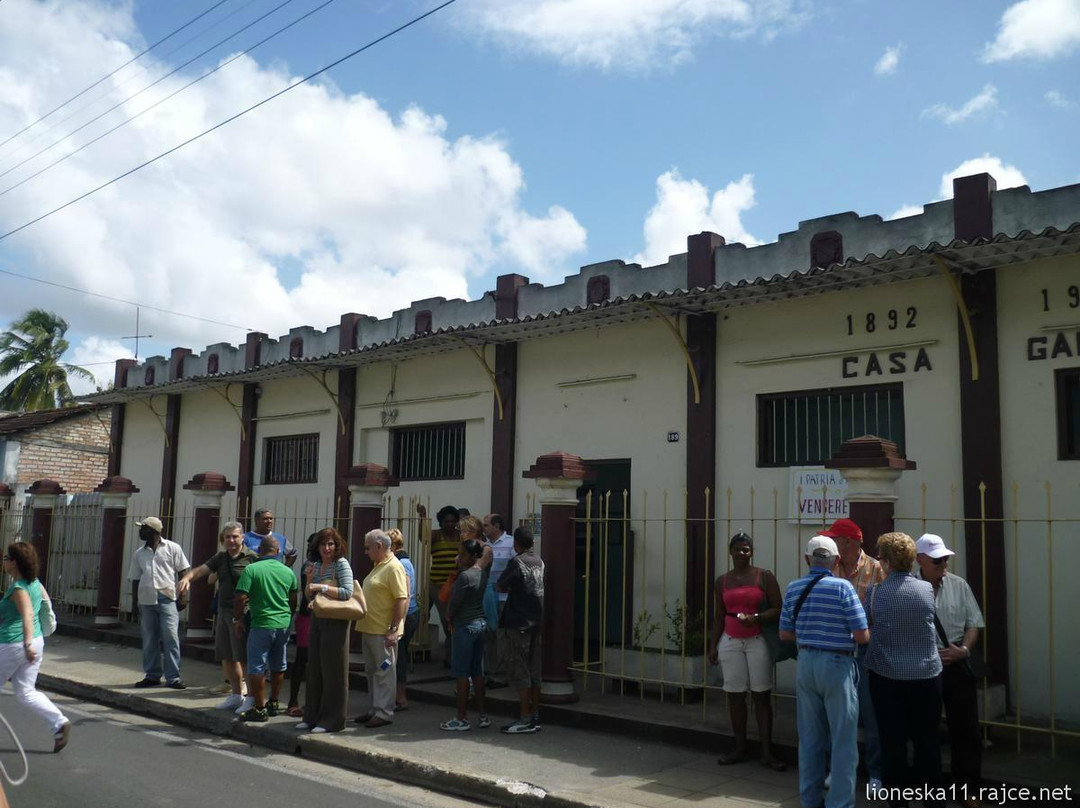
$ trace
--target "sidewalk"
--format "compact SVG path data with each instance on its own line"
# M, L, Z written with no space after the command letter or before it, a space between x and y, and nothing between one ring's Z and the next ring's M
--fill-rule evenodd
M132 684L141 677L140 654L136 649L56 635L49 640L39 683L44 688L283 751L295 752L323 762L503 806L695 806L699 808L740 808L799 805L796 772L775 773L754 762L728 767L717 766L715 750L694 751L658 740L551 725L532 735L507 736L495 729L507 716L493 716L494 728L453 734L440 731L437 724L453 715L449 707L413 700L408 710L398 714L392 727L374 731L351 727L340 733L322 737L296 732L297 720L279 716L266 724L240 724L230 714L211 709L222 698L208 692L221 681L219 665L185 658L182 671L189 689L179 692L166 689L136 690ZM350 715L359 713L359 694L353 693ZM78 728L71 742L71 753L78 754ZM442 689L448 697L450 682L441 682Z

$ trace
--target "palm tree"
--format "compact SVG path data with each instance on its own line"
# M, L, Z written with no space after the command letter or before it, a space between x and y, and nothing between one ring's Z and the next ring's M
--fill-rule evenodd
M73 405L74 397L68 381L69 375L93 381L93 375L84 368L62 362L61 358L70 346L64 337L69 324L56 314L42 309L32 309L20 319L12 323L9 330L0 334L0 378L18 374L0 393L0 409L18 411L39 410Z

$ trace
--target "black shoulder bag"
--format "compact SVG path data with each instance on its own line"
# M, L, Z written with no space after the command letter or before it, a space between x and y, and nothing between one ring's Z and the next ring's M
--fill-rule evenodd
M975 680L986 678L988 671L983 659L970 649L968 657L952 664L952 667L957 667L966 678ZM935 613L934 619L935 627L939 638L945 648L949 647L950 643L946 635L942 624Z
M798 655L797 641L779 639L779 620L777 623L762 624L762 633L774 662L780 662L789 659L796 659ZM794 607L793 622L796 621L803 605L810 592L823 576L818 576L807 585L800 595Z

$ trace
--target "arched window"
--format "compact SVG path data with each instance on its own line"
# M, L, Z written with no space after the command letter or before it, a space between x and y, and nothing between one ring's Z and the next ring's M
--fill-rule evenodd
M154 366L149 366L145 369L144 382L146 386L152 386L155 381L155 370L156 370Z
M295 337L290 341L289 350L289 358L301 358L303 355L303 339L300 337Z
M212 375L219 373L219 356L217 353L213 353L208 357L207 366L207 374Z
M604 275L598 275L589 279L587 285L587 304L591 305L603 302L610 298L610 281L608 276Z
M813 235L811 241L811 267L817 267L824 268L836 264L843 263L844 257L842 235L836 231L827 231Z
M418 311L415 318L414 334L422 334L432 332L432 312L429 310Z

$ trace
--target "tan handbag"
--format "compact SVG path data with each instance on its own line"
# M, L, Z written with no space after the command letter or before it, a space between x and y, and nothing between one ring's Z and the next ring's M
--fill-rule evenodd
M332 599L317 593L311 604L312 611L317 618L354 621L362 619L367 613L366 603L361 586L354 584L353 596L346 600Z

